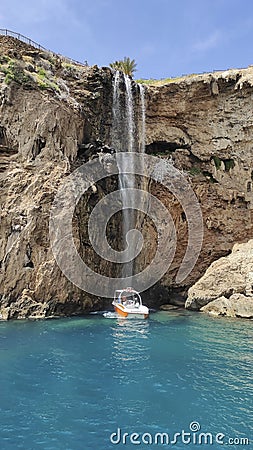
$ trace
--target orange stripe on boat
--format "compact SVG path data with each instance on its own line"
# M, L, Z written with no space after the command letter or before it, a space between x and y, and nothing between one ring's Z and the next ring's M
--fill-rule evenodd
M115 311L120 315L123 317L127 317L128 315L128 313L124 311L123 311L119 308L116 306L115 307Z

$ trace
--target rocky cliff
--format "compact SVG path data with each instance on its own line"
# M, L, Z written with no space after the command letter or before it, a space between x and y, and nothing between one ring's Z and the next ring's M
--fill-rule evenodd
M222 256L229 254L235 242L244 242L253 236L253 146L253 109L252 105L253 85L253 66L246 69L221 72L184 77L174 81L154 83L148 86L148 99L146 124L147 130L146 152L170 159L184 173L197 196L202 209L204 228L204 234L202 250L195 268L180 288L185 287L185 291L202 275L212 262ZM170 269L161 281L160 287L172 287L169 293L169 298L177 288L175 278L187 246L187 221L181 206L175 198L163 190L159 184L152 183L151 192L163 201L172 214L177 231L177 253Z
M103 146L110 138L111 108L111 72L107 69L101 69L68 64L53 56L35 49L10 37L0 37L0 98L1 104L0 127L0 188L1 192L0 257L0 311L2 318L46 317L64 314L75 314L83 312L95 306L100 301L82 292L68 281L61 272L55 261L50 248L48 230L50 209L56 192L63 179L77 166L88 158L87 153L103 151ZM78 209L74 225L78 242L83 228L80 224L85 218L85 208ZM86 197L86 203L95 194L91 191ZM104 195L102 186L99 195Z
M247 243L239 244L235 244L230 255L219 259L211 264L204 275L189 289L188 296L186 303L186 308L194 310L200 310L207 313L218 316L223 316L249 318L253 319L253 241L251 238Z
M0 236L0 313L3 318L44 317L80 313L108 305L108 301L93 297L75 287L62 274L55 261L50 248L48 234L49 212L57 189L72 170L96 155L111 151L112 99L112 72L107 68L88 67L67 63L56 57L28 46L12 38L0 37L0 96L1 104L0 127L0 165L1 213ZM155 307L179 291L184 293L205 271L212 261L229 253L235 242L242 242L253 236L252 213L253 198L252 137L253 130L252 95L253 68L181 78L161 85L153 84L146 87L146 152L172 162L185 176L196 194L202 209L204 225L204 237L202 250L195 268L184 282L178 285L175 279L187 245L188 226L184 212L177 199L158 182L153 181L148 188L171 212L177 230L177 252L172 265L159 284L146 293L146 299ZM87 223L90 211L98 199L116 188L117 180L113 179L92 188L77 208L73 226L79 252L86 261L99 271L112 275L115 269L98 259L87 241ZM142 223L143 233L148 242L137 261L137 270L147 266L155 250L156 232L150 221L144 218ZM116 239L112 231L111 241Z

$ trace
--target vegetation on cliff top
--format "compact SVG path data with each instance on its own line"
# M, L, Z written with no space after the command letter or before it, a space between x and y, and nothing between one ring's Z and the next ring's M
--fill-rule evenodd
M116 61L112 63L109 64L110 67L116 70L120 70L121 71L127 75L131 77L133 77L133 75L136 70L137 65L134 59L132 60L128 57L124 57L124 59L122 60Z
M179 76L179 77L166 78L160 79L139 79L135 81L138 83L148 85L153 85L160 86L165 85L169 83L178 82L182 81L186 79L194 77L203 74L197 74L193 73L193 74Z
M1 81L8 85L13 82L17 83L27 89L34 89L38 88L42 90L49 90L63 98L69 95L69 90L64 80L65 78L78 79L82 78L83 74L83 68L79 66L61 61L55 57L45 52L40 52L36 50L24 50L21 52L16 51L13 47L8 50L4 49L0 49L0 81Z
M30 56L25 56L24 55L22 59L18 59L7 56L0 56L0 71L4 76L4 83L9 84L13 81L27 88L35 88L37 84L37 86L42 89L49 89L55 91L61 91L57 84L56 79L53 74L51 68L47 67L47 69L41 67L41 61L38 65L34 64L34 59ZM49 62L45 63L45 65L49 65Z

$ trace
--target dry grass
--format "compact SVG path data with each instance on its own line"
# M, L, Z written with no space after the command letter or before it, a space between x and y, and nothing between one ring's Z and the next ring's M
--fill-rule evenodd
M138 83L148 85L160 86L172 83L183 81L188 79L193 78L197 76L202 76L202 74L191 74L189 75L183 75L179 77L168 78L160 79L140 79L135 81Z

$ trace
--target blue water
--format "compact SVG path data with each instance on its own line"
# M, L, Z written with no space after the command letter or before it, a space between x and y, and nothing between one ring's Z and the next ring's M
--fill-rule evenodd
M252 426L253 384L252 380L253 356L252 350L253 334L252 322L243 320L213 319L197 313L173 313L162 312L151 315L147 321L129 321L110 319L94 315L88 317L45 321L18 321L0 324L0 449L51 450L99 450L144 448L209 449L223 448L218 443L197 445L194 441L202 430L211 434L224 433L224 445L231 438L252 438ZM200 431L191 432L189 444L183 443L181 437L176 444L172 443L174 433L183 431L190 432L189 425L197 421L201 427ZM154 443L154 437L159 431L170 435L170 443L162 445ZM253 449L252 440L249 445L233 444L224 448ZM122 439L122 433L139 433L135 437L136 443L131 442L129 435ZM115 444L110 441L111 433L116 433L113 437Z

